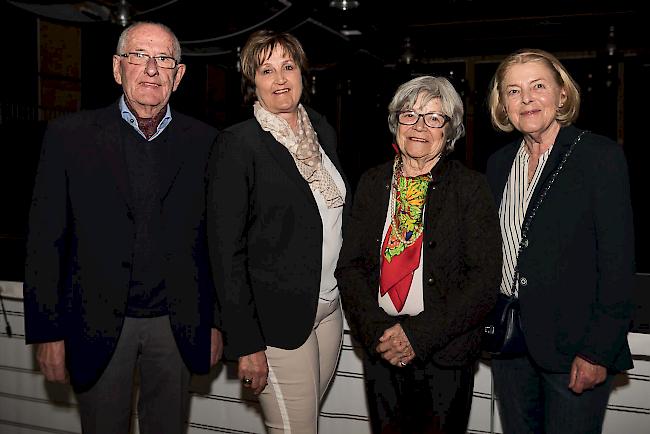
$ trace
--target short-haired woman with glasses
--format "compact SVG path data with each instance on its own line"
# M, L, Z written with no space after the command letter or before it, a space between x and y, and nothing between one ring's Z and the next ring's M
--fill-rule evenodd
M480 352L480 324L496 302L501 265L500 233L497 212L484 176L449 158L455 143L464 133L462 100L447 78L424 76L410 80L398 88L389 106L388 121L396 152L394 160L369 170L360 178L336 273L346 315L353 335L365 350L363 360L369 413L374 433L465 433L471 405L475 366Z

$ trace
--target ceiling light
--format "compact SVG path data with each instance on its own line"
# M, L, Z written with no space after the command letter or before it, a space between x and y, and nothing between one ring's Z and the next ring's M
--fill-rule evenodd
M399 59L400 62L409 65L413 62L415 57L413 48L410 37L405 37L403 41L403 52Z
M362 32L360 30L356 29L350 29L344 28L339 32L345 36L361 36L362 34Z
M333 0L329 3L329 7L339 9L345 11L351 9L357 8L359 5L359 1L355 0Z
M112 21L120 26L125 27L130 24L131 20L131 8L130 4L128 4L126 0L120 0L112 17Z

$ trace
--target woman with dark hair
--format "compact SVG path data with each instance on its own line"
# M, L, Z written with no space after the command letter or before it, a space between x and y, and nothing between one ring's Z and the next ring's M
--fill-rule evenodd
M334 272L342 241L341 226L347 188L336 153L336 134L325 118L301 103L306 59L302 46L291 34L262 31L252 34L240 54L246 102L252 102L254 117L227 129L220 135L210 165L208 217L209 244L217 293L221 308L226 357L238 359L238 374L244 386L258 394L268 432L316 433L321 400L334 373L342 341L342 319L337 281Z
M422 76L406 82L398 88L389 106L388 124L395 141L396 156L393 160L368 171L360 178L336 273L346 315L353 335L364 349L363 358L366 393L373 433L459 433L465 433L469 418L476 365L480 352L481 323L496 301L501 261L498 219L485 177L449 157L457 140L464 134L462 100L449 81L440 77Z

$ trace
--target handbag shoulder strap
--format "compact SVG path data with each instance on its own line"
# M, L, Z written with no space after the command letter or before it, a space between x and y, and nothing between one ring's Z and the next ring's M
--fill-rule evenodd
M583 129L578 135L572 143L567 151L563 156L560 162L551 175L542 189L530 212L522 225L521 240L518 247L517 262L514 272L514 276L511 290L512 294L517 293L518 285L517 284L519 276L519 258L522 251L528 244L527 236L531 225L537 211L547 195L556 178L563 168L567 160L577 144L588 131Z

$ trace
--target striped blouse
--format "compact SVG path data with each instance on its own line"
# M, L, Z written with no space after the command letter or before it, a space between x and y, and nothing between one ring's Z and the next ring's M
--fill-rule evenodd
M527 179L529 156L523 140L521 146L515 157L507 182L505 186L499 208L499 214L502 238L502 252L503 256L502 277L500 289L502 293L510 295L512 291L513 281L519 246L521 239L521 230L529 203L551 150L552 146L540 156L536 170L530 183ZM518 289L518 284L515 289L515 296Z

